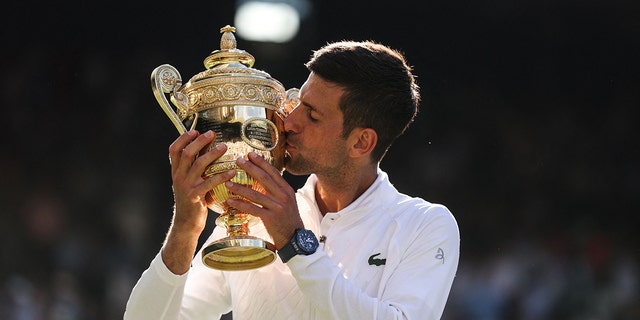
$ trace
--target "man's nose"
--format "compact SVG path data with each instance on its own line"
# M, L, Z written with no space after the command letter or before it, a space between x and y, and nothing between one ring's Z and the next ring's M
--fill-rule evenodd
M300 108L294 108L284 119L284 129L286 133L291 132L295 133L299 132L299 123L298 119L299 111Z

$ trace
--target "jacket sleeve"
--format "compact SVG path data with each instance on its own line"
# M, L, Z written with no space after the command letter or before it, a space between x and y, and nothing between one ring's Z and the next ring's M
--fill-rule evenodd
M191 269L183 275L175 275L165 266L160 251L152 261L148 269L144 272L133 289L127 304L124 316L124 320L133 319L138 320L142 319L165 320L187 319L191 320L218 319L224 314L229 312L231 308L231 303L227 286L221 271L213 270L203 265L201 258L201 248L194 257ZM219 235L222 231L215 232L210 236L209 241Z
M179 319L178 315L180 311L186 280L188 276L188 272L182 275L175 275L166 267L161 257L161 253L158 253L151 263L148 269L144 271L141 277L134 287L127 303L124 315L124 320L133 319L139 320L150 319Z

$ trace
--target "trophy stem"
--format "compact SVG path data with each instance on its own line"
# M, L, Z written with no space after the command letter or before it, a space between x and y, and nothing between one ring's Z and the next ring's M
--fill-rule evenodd
M221 216L227 229L227 232L230 237L239 236L247 236L249 233L249 218L247 214L239 211L235 208L229 207L225 215Z
M276 259L275 246L271 243L262 239L249 235L249 227L250 215L234 208L227 208L226 212L217 219L217 225L226 227L227 231L227 237L218 240L211 243L204 248L202 252L202 260L205 265L211 268L225 271L246 270L253 269L268 265Z

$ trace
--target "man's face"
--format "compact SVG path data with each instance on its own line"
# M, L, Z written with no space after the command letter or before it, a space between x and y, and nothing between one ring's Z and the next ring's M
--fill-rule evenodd
M343 115L339 108L339 102L345 90L340 87L321 78L312 72L302 86L300 92L300 105L289 114L283 123L287 135L285 167L288 172L297 175L304 175L314 173L321 175L337 175L347 159L347 150L345 140L342 136Z

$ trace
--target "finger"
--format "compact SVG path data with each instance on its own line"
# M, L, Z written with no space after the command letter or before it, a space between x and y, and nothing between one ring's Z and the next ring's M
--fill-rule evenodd
M215 134L211 131L208 131L200 135L187 145L182 150L179 161L180 161L176 173L180 173L185 174L191 169L193 163L196 159L203 148L212 142L215 138Z
M257 205L253 203L242 200L231 198L225 200L229 206L234 208L240 211L262 219L266 218L270 211L263 207Z
M218 174L213 175L203 180L203 182L196 187L196 192L202 197L208 192L215 188L217 186L226 181L228 181L234 177L237 171L233 169L231 170L225 171Z
M295 201L283 203L278 203L268 200L261 201L259 200L253 201L250 199L236 199L230 198L225 201L231 207L233 207L242 212L244 212L261 219L278 249L285 245L291 237L291 232L297 228L303 227L304 225L299 215ZM248 190L253 192L241 192L248 196L244 198L251 198L248 194L252 194L260 198L266 198L265 196L245 187L235 184L238 188L233 187L227 182L225 182L226 186L234 190ZM261 206L260 202L267 203Z
M249 152L247 156L250 161L240 158L237 161L238 166L245 170L250 175L260 182L267 191L273 193L277 191L286 193L293 192L293 190L290 185L286 182L279 171L266 160L254 152Z
M281 172L265 159L263 157L252 151L247 154L247 156L250 161L273 177L277 177L281 176Z
M255 214L261 218L268 214L270 218L274 215L281 216L285 213L287 204L290 204L289 200L285 194L274 195L272 194L264 194L248 187L231 181L226 181L225 186L230 192L242 199L242 200L231 198L227 199L227 204L240 210L251 214Z
M197 157L194 162L189 172L189 179L194 179L202 177L208 166L210 165L223 155L226 152L227 148L226 144L220 143L210 150Z
M180 157L183 149L194 139L198 136L198 132L194 130L191 130L179 136L169 147L169 156L170 162L172 169L172 175L176 171L179 165L180 161Z

